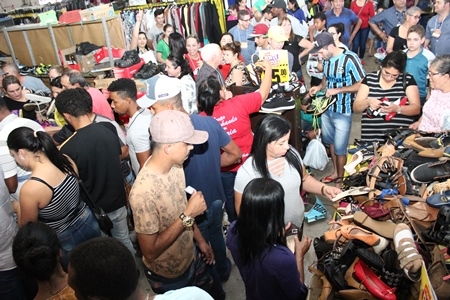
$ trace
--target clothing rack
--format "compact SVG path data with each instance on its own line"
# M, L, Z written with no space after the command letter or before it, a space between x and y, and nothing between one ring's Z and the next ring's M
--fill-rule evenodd
M182 0L178 1L167 1L163 2L151 3L145 5L141 5L126 7L122 9L122 11L135 10L142 10L154 8L159 7L166 7L172 5L181 5L195 3L200 3L207 2L210 0Z

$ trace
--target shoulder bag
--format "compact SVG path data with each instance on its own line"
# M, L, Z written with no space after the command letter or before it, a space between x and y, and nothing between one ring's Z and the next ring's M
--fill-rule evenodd
M91 210L94 215L94 216L97 221L101 231L108 235L108 236L112 236L111 231L113 228L113 224L110 218L109 217L102 208L95 204L92 200L89 193L85 187L81 179L78 178L80 189L85 195L84 200Z

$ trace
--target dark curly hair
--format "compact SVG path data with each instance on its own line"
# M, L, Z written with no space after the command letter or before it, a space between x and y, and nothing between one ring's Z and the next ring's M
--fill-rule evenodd
M125 78L121 78L112 82L108 87L108 91L111 92L117 92L118 95L123 98L129 98L133 100L134 101L136 101L137 97L137 89L136 84L133 79Z
M134 258L130 251L121 243L114 238L106 237L101 237L88 240L75 248L71 254L69 262L69 276L71 285L75 286L78 292L86 299L90 296L95 296L102 299L117 300L127 299L136 290L139 277L138 272Z

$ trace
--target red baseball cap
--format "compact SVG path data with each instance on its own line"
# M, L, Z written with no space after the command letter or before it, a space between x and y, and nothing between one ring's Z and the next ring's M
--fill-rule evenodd
M262 23L259 23L254 26L252 34L249 35L249 36L254 38L255 37L263 36L267 37L268 32L269 28L266 24Z

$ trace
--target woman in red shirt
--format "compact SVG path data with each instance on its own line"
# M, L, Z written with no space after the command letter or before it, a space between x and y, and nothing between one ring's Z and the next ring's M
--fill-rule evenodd
M362 23L360 28L353 41L352 50L354 52L358 55L361 60L362 64L364 64L363 58L365 54L366 48L366 44L369 32L370 32L370 27L368 22L370 18L374 17L374 6L371 0L353 0L349 8L361 19Z

